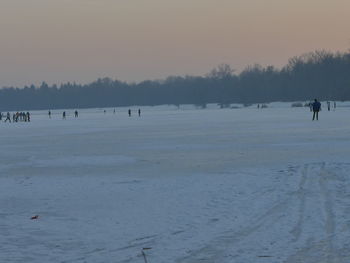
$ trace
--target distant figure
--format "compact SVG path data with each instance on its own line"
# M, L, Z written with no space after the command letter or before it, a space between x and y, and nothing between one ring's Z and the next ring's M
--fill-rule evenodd
M0 122L2 119L2 112L0 112Z
M129 109L128 112L129 117L131 117L131 109Z
M49 118L51 118L51 111L49 109L48 114Z
M138 114L139 118L141 115L141 111L142 110L138 109Z
M5 122L9 121L10 123L11 121L11 116L9 112L7 112Z
M106 114L106 110L104 110L104 114Z
M333 104L335 105L333 105L335 110L336 106L336 103L335 100Z
M260 107L259 103L257 106L258 110Z
M116 112L115 108L113 111L114 115Z
M78 116L78 111L76 109L75 111L74 115L75 113L75 118L79 117Z
M331 105L330 101L327 101L327 106L329 112L330 110L330 106L331 108L330 103Z
M64 111L62 115L63 119L66 119L66 112Z
M26 118L29 123L30 121L30 113L28 111L26 114Z
M318 99L315 99L313 105L312 103L313 113L313 118L312 120L316 119L315 118L315 116L317 121L318 119L318 113L321 109L321 103L316 100Z

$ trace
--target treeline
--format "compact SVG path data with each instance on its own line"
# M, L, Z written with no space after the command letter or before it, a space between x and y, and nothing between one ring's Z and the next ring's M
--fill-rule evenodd
M291 58L286 66L280 69L271 66L263 67L259 65L250 66L237 75L229 65L220 65L205 76L171 76L164 80L149 80L138 83L128 83L108 78L99 79L92 83L85 85L70 83L49 86L45 83L38 87L33 85L22 88L7 87L0 89L0 111L69 108L112 107L137 105L186 104L196 104L204 107L208 103L217 103L223 105L227 105L231 103L263 103L275 101L304 101L316 98L323 100L350 100L350 53L335 53L324 51L317 51Z

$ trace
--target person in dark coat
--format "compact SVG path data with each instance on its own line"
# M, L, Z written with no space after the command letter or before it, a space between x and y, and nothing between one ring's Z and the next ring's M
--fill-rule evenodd
M321 109L321 103L315 99L313 105L312 103L313 113L313 117L312 121L313 120L315 119L315 116L317 121L318 119L318 113Z
M5 122L9 121L10 123L11 121L11 116L9 112L7 112Z

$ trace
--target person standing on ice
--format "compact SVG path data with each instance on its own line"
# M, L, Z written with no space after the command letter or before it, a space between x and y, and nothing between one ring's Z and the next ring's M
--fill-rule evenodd
M315 99L313 104L312 105L313 113L313 117L312 121L313 120L315 119L315 116L317 121L318 119L318 113L321 109L321 103L316 100L318 99Z
M11 116L9 112L7 112L6 118L4 122L7 122L7 119L10 123L11 121Z
M79 117L78 116L78 112L79 111L75 110L75 118Z
M328 102L327 100L327 107L329 112L330 110L330 105L331 105L329 100Z
M63 119L66 119L66 112L64 111L62 115Z
M128 112L129 117L131 117L131 109L129 109Z
M141 114L141 109L138 109L138 115L140 118Z
M49 109L48 114L48 115L51 120L51 111Z

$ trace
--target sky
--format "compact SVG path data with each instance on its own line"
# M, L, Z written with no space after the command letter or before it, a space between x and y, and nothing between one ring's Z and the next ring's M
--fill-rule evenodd
M226 63L239 72L249 65L258 64L280 67L286 64L291 57L315 50L346 51L350 50L350 0L345 0L0 0L0 86L21 86L33 84L39 84L44 81L50 84L58 84L67 82L88 83L100 77L108 77L129 82L137 82L148 79L163 79L171 75L203 75L219 64Z

